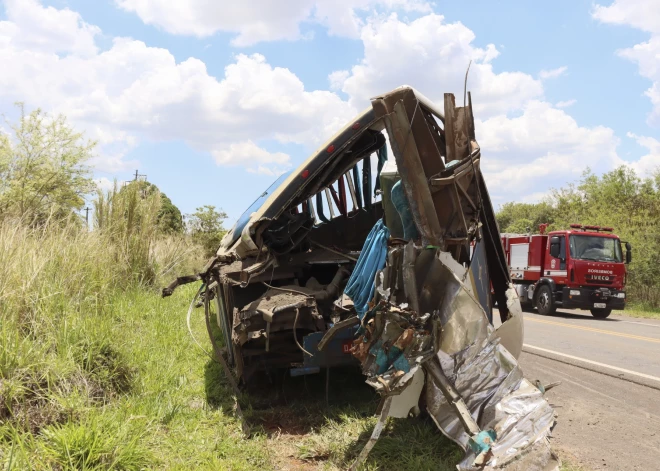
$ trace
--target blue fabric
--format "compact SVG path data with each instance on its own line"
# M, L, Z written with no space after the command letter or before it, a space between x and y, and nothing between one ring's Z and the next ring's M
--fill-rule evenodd
M363 318L368 309L368 303L373 297L375 289L375 277L377 272L382 269L385 265L387 253L387 241L390 235L389 231L381 219L376 223L367 237L364 245L355 267L348 281L345 289L345 293L353 302L360 319Z
M470 437L468 444L472 450L476 455L480 455L482 453L488 452L497 438L497 433L493 430L482 430L477 435Z
M401 219L404 232L403 238L406 240L415 240L419 238L418 232L412 216L411 210L402 185L401 180L393 185L391 192L391 200L395 208Z
M377 374L380 375L384 373L393 366L395 370L399 370L408 373L410 370L410 364L403 354L402 350L393 345L387 351L383 348L383 344L382 340L379 340L371 347L370 352L375 358L375 362L377 366Z

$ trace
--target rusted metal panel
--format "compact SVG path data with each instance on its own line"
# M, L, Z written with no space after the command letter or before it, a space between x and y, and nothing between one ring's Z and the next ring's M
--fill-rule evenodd
M455 98L453 94L448 93L444 95L445 119L445 137L447 149L447 162L458 160L462 160L468 156L470 152L469 147L469 140L467 123L468 121L468 114L465 107L457 108L455 105Z

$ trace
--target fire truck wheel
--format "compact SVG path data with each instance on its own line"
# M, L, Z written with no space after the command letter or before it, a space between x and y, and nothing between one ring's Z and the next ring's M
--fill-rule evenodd
M556 308L550 287L546 285L544 285L537 289L536 298L536 307L540 315L550 315L555 313Z
M611 314L612 310L610 309L591 309L590 311L592 315L596 318L602 319L606 318Z

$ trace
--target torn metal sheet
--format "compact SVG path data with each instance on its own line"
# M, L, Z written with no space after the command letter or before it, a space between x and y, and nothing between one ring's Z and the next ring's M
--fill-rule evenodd
M400 418L408 418L411 414L416 416L420 414L419 403L421 395L425 382L425 372L420 368L415 369L409 382L403 380L402 383L408 383L401 393L392 397L392 403L390 409L389 417Z
M555 421L554 411L543 397L542 391L524 378L514 355L502 343L503 339L511 341L510 346L514 352L520 348L521 338L515 336L521 314L514 289L510 289L507 294L510 300L510 319L497 331L491 326L481 305L470 290L470 285L461 281L467 271L447 258L447 253L436 249L426 249L421 253L434 254L431 263L418 255L417 280L430 279L441 295L425 300L429 315L420 316L416 311L391 304L391 290L378 286L379 304L373 311L364 333L355 343L355 353L361 360L368 381L380 394L397 398L397 406L391 416L400 417L412 410L410 399L417 394L419 383L406 381L412 368L422 367L427 371L426 390L425 402L427 409L442 432L465 450L466 456L459 466L459 470L481 469L485 466L495 469L503 468L527 455L531 446L540 443L535 449L543 450ZM393 270L406 270L413 256L402 258L402 265L385 267L391 279ZM547 465L550 459L543 452L539 459ZM408 253L418 250L410 244L405 247ZM418 368L414 377L423 373Z

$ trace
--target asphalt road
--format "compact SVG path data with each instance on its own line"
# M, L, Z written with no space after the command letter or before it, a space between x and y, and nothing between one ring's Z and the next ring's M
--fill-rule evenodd
M660 321L631 318L614 314L604 321L593 318L588 311L573 311L563 310L552 316L541 316L534 312L525 312L525 346L520 361L526 376L531 380L539 379L545 384L561 381L561 385L549 391L546 396L558 413L558 424L554 431L554 445L561 453L589 469L636 470L660 469ZM494 318L499 317L495 311Z

